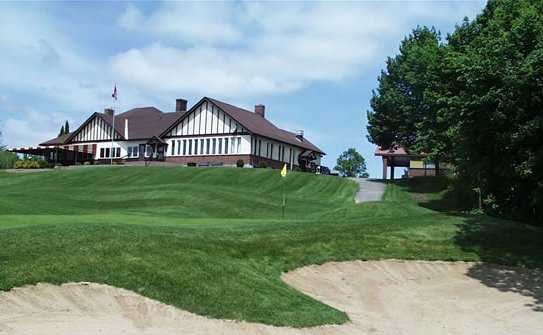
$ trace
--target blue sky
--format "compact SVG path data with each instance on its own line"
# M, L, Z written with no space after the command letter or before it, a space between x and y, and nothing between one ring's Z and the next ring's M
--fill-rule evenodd
M369 100L387 56L396 55L401 39L418 25L434 26L445 35L465 17L473 18L484 7L485 1L412 1L382 2L284 2L280 3L236 2L102 2L0 3L0 129L3 134L2 143L11 146L33 146L56 135L63 121L68 119L73 130L92 113L111 105L111 89L116 82L119 93L118 107L123 110L138 106L155 106L166 112L174 110L176 98L187 98L190 105L206 95L252 110L255 104L265 104L267 117L286 130L303 129L307 137L327 153L323 163L333 168L337 156L348 147L356 147L367 160L368 170L373 178L381 175L381 162L373 156L374 146L366 140L366 112L369 108Z

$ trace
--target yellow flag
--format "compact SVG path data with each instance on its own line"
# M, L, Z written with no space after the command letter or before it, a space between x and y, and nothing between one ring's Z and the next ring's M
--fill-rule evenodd
M284 165L281 171L281 175L282 177L286 177L287 173L287 164L284 164Z

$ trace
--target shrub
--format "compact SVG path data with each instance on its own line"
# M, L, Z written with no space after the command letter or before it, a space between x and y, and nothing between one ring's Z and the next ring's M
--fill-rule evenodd
M14 167L17 169L33 169L46 168L50 167L50 164L45 161L41 160L18 160L20 161L16 161Z
M242 159L238 159L240 160L237 160L236 165L238 168L243 168L245 163L244 162Z
M0 150L0 169L8 169L13 168L15 163L17 160L17 155L14 153L6 151Z
M262 161L260 163L259 161L258 168L267 168L268 166L266 162Z

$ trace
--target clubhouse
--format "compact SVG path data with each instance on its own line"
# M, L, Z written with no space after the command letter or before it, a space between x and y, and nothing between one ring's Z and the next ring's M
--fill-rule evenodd
M246 166L255 167L264 166L278 168L286 163L292 168L313 169L320 165L321 158L325 153L303 136L303 131L291 132L278 128L267 119L264 105L256 105L253 112L208 97L204 97L188 110L186 100L177 98L175 111L166 113L154 107L135 108L115 116L113 109L105 109L103 113L94 113L75 131L41 143L38 148L16 149L12 151L33 154L41 154L47 161L65 164L83 163L89 161L96 163L108 163L112 161L164 161L190 166L232 166L242 160Z

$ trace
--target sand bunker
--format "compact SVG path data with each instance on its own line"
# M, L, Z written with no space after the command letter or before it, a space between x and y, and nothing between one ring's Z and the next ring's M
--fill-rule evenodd
M0 334L80 335L89 334L331 334L541 334L543 327L543 276L540 271L516 270L471 263L381 261L369 262L356 261L305 267L284 275L282 280L307 294L347 313L352 321L344 325L299 329L267 326L259 324L210 319L168 306L123 289L92 283L72 283L59 286L44 284L14 289L8 292L0 292Z

